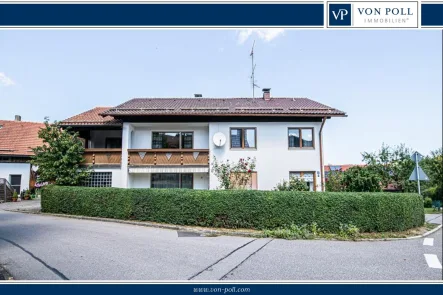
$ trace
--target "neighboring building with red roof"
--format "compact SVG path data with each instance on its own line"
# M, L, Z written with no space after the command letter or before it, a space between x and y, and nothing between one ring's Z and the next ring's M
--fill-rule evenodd
M352 167L356 166L360 166L361 167L366 166L366 164L337 164L339 165L333 164L329 164L324 166L324 170L325 176L326 181L327 181L327 177L330 171L339 171L343 172L347 170Z
M6 179L13 187L19 193L23 190L28 188L33 185L34 180L32 176L31 164L29 163L30 157L33 153L31 149L42 144L42 140L38 138L38 131L45 125L42 123L21 121L20 116L16 116L16 120L0 120L0 179Z
M214 189L220 185L210 168L214 160L237 162L240 158L255 157L257 164L250 185L251 189L271 190L284 179L288 180L290 176L304 178L311 190L323 190L323 163L322 130L326 120L335 117L346 117L346 113L336 109L306 98L271 97L270 88L265 88L262 97L252 98L205 98L200 95L190 98L136 98L114 107L97 107L62 121L61 125L78 132L85 142L85 164L92 165L94 171L88 185L95 186L134 187Z

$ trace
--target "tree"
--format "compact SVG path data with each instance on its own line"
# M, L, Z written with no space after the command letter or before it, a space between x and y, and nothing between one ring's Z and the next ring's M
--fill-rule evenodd
M301 179L294 177L290 177L289 181L284 180L275 187L275 190L282 191L309 191L309 187L307 183L302 179Z
M32 149L34 154L31 158L31 163L38 167L38 181L54 183L58 185L78 185L89 177L90 167L82 167L81 164L84 160L83 155L84 151L83 144L78 135L78 133L74 133L67 130L62 129L57 121L52 124L49 123L48 118L45 118L45 127L40 129L37 136L43 140L43 144Z
M429 182L430 186L442 186L443 176L443 149L439 148L438 150L432 151L430 155L425 157L419 164L427 174L430 180Z
M381 178L378 173L369 167L354 166L348 169L342 173L342 186L345 191L350 192L377 192L381 191Z
M402 144L393 147L383 144L380 150L374 153L362 152L363 160L371 170L378 174L381 180L383 187L387 187L388 184L392 184L401 191L406 192L416 192L417 190L415 182L409 181L409 177L413 170L415 165L414 161L411 159L412 151L411 149L407 148Z
M212 164L212 171L217 177L220 183L220 187L224 189L245 189L249 185L252 178L252 173L256 166L255 162L255 158L251 158L249 157L245 159L240 158L238 162L233 162L228 160L219 163L215 157L214 158Z
M325 184L326 191L335 192L337 192L344 191L343 182L343 173L340 169L340 171L329 171L328 175L327 180Z
M420 163L420 165L429 177L429 182L428 189L423 190L423 196L428 196L435 200L443 200L443 191L442 187L443 177L443 152L442 148L432 151L430 156L426 156Z

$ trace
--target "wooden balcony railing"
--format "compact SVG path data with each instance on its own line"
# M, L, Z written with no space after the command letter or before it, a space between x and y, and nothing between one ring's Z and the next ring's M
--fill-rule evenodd
M144 166L155 166L153 165L172 166L188 165L197 166L209 166L209 149L128 149L128 161L129 165Z
M90 149L85 149L84 156L85 161L81 164L86 165L121 165L121 159L122 149L108 148L110 149L102 148L94 148Z

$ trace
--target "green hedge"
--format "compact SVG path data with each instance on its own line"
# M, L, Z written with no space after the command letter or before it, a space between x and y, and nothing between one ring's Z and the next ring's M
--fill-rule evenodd
M417 194L383 193L362 193L273 191L231 190L148 189L93 188L77 187L60 187L51 185L44 189L42 195L42 212L124 219L131 219L173 224L233 228L270 229L294 224L299 225L316 222L320 228L330 232L336 232L341 224L353 224L363 231L398 231L424 225L423 199Z

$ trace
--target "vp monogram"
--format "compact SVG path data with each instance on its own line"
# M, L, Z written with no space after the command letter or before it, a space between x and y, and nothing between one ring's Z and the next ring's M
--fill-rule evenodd
M334 17L337 21L340 17L340 20L343 20L344 18L344 16L348 15L348 13L347 9L340 9L336 12L337 11L332 11Z

